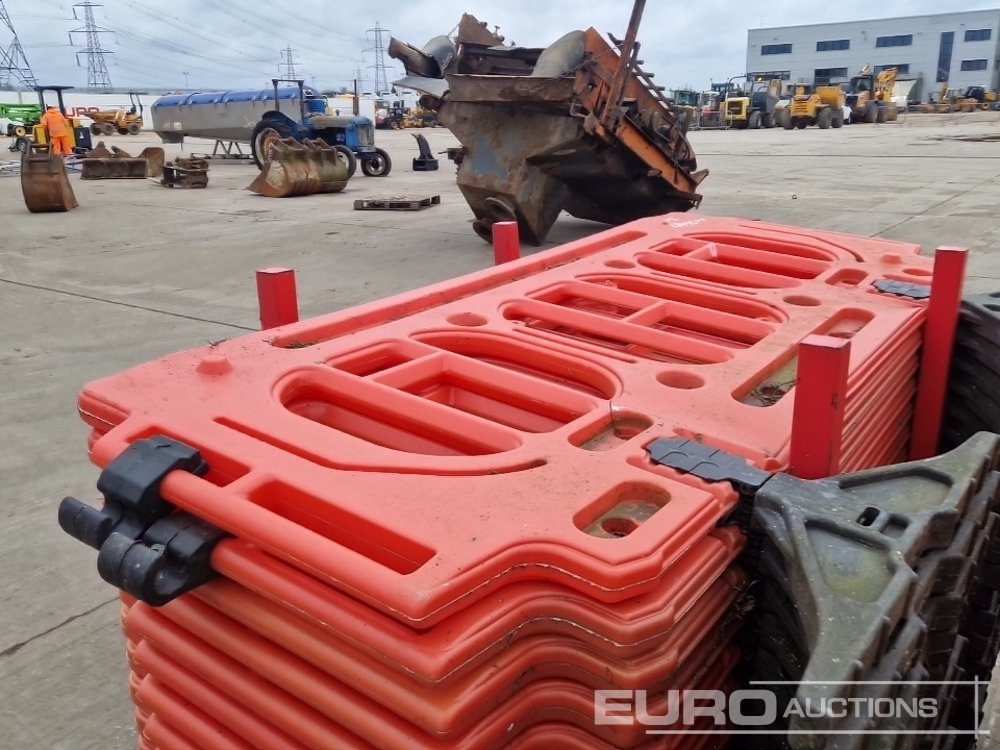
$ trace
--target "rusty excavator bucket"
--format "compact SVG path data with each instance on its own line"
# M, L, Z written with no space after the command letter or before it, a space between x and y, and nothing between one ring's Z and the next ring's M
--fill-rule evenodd
M163 149L159 147L146 147L138 157L133 157L127 152L115 146L109 151L101 140L80 162L82 166L81 179L143 179L147 177L162 177L165 157Z
M68 178L63 157L49 152L30 149L22 154L21 167L21 184L26 206L31 213L58 212L68 211L78 206L75 196Z
M301 143L293 139L287 138L276 142L259 175L247 188L253 192L268 197L286 197L319 193L341 192L346 186L349 178L347 165L336 149L319 140L306 140Z
M476 217L472 228L486 240L491 240L493 223L516 220L523 240L541 245L562 210L580 218L612 224L696 207L702 198L696 190L708 172L698 171L694 151L686 137L684 119L641 65L637 35L645 1L635 0L625 39L608 41L594 29L570 32L545 49L508 46L483 23L466 13L459 25L454 56L450 57L433 40L423 49L397 42L390 45L389 54L402 61L408 76L394 83L422 92L421 105L436 109L440 120L462 144L462 149L449 150L449 156L458 164L457 183Z

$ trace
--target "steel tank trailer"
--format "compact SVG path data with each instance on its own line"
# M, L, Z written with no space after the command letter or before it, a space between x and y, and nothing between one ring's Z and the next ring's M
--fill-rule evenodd
M255 162L262 167L269 149L280 139L290 138L300 142L310 139L318 139L337 149L352 176L359 162L364 174L370 176L386 176L392 168L388 153L374 145L374 122L364 116L329 114L326 97L304 84L301 80L273 79L271 89L229 91L168 95L158 98L151 107L153 129L165 143L182 143L186 136L219 140L249 142ZM280 87L279 82L294 84Z

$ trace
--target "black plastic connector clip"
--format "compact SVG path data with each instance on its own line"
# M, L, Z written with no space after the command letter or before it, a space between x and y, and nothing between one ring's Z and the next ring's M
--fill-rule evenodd
M874 282L873 287L878 291L882 293L906 298L917 301L921 301L929 299L931 294L931 287L926 285L882 279Z
M163 436L155 436L131 445L110 463L100 476L96 485L106 500L101 510L68 496L60 503L58 517L61 528L75 538L96 549L100 548L111 533L115 532L136 541L152 523L172 513L175 507L163 500L159 492L161 482L171 471L182 470L201 476L208 472L208 466L196 449Z
M61 500L58 512L59 526L70 535L99 551L98 570L103 579L153 606L159 606L207 581L215 575L209 564L210 552L223 536L223 532L187 513L176 513L176 508L161 497L160 486L167 475L178 470L202 476L210 469L196 449L164 436L155 436L132 444L101 473L97 486L104 496L104 505L100 510L69 496Z
M737 491L746 496L753 496L774 474L751 466L745 459L701 443L681 438L664 438L651 443L646 449L653 462L681 472L691 474L709 482L727 481L731 483Z
M104 580L152 606L160 606L214 578L216 574L210 564L211 553L225 533L187 513L176 513L153 524L146 532L141 540L134 540L116 532L112 533L101 547L98 559L98 572Z

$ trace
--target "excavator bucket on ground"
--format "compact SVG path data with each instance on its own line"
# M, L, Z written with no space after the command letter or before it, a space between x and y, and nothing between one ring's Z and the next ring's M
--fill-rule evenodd
M160 177L163 173L163 167L165 156L163 149L159 147L148 147L137 157L133 157L127 152L115 146L109 151L102 141L81 160L82 170L81 179L143 179L147 177Z
M463 146L448 154L458 164L457 183L476 217L472 228L489 242L494 222L517 220L523 240L540 245L563 209L576 217L612 224L696 207L702 200L697 188L708 172L698 170L694 152L686 137L684 119L640 64L637 35L645 0L636 0L625 39L609 43L594 29L570 32L544 50L503 45L503 39L472 15L463 16L451 54L445 54L435 40L422 49L393 40L388 53L402 61L408 75L395 84L422 92L421 105L432 108Z
M307 140L300 142L286 138L276 142L259 175L247 188L253 192L268 197L284 197L342 191L346 186L349 178L347 166L334 148L319 140Z
M21 184L26 206L30 212L35 213L68 211L78 206L75 196L69 181L63 157L49 152L30 149L21 156Z

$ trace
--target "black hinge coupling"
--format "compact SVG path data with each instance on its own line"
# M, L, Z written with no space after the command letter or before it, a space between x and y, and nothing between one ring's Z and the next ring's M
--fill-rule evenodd
M224 535L222 531L189 514L181 512L160 496L160 484L169 473L179 470L202 476L210 469L196 449L164 436L156 436L134 443L113 460L99 477L97 487L104 497L104 506L99 510L72 497L65 497L59 505L58 520L62 530L99 551L98 572L105 581L154 606L160 606L216 576L210 565L211 552Z

